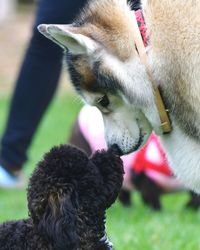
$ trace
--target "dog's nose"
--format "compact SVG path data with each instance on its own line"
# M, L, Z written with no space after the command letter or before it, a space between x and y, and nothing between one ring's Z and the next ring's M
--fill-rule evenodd
M111 151L115 154L119 156L122 156L123 154L122 150L120 148L117 144L114 144L110 146L109 149Z

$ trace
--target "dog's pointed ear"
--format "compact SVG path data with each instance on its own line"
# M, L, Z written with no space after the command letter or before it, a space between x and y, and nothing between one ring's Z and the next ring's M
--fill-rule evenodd
M38 230L43 237L49 242L50 242L55 250L72 250L77 249L78 245L78 237L76 229L76 221L77 217L76 212L77 203L76 194L74 193L70 195L63 194L59 194L51 194L48 199L48 203L45 209L45 211L37 226Z
M45 36L62 47L62 48L66 50L67 48L73 54L90 54L94 52L97 48L98 46L96 42L87 36L82 34L81 35L80 28L73 27L70 25L58 25L48 24L50 25L44 24L42 24L38 26L38 30Z

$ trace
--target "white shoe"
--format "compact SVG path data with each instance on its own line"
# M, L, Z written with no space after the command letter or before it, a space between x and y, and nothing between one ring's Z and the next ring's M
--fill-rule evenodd
M0 165L0 188L10 189L15 188L24 188L25 186L25 181L22 175L20 174L16 176L12 175L8 172Z

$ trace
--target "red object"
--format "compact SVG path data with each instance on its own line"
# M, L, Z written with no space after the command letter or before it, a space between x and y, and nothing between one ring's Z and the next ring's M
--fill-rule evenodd
M145 172L145 170L151 169L161 173L165 175L169 176L173 175L169 167L164 151L161 146L157 136L153 133L150 137L148 141L142 149L135 153L135 157L133 162L132 165L132 169L137 173Z
M146 27L144 18L141 10L140 9L136 11L135 12L136 18L140 32L145 46L146 47L148 43L148 41L146 33Z

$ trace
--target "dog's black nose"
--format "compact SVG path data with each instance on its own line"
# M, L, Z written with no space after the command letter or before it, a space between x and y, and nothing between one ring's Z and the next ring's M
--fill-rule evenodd
M123 154L122 150L120 148L117 144L114 144L110 146L109 149L111 151L115 154L119 156L122 156Z

